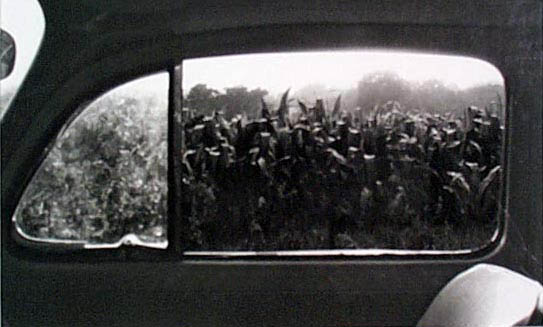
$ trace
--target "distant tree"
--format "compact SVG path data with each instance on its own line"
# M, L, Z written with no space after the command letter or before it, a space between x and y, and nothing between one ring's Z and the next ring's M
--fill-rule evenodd
M407 102L410 97L411 90L408 82L395 73L387 71L379 71L366 75L358 84L358 98L357 105L360 106L364 113L367 113L376 105L384 104L388 101L397 101L403 104Z
M265 97L268 93L268 91L258 88L250 91L243 86L226 88L224 94L219 94L217 97L217 109L223 109L226 118L228 119L233 117L238 114L246 113L250 117L257 117L261 107L261 99Z
M216 110L223 110L226 118L229 119L236 115L245 113L251 117L255 117L260 110L261 104L261 99L268 95L268 91L258 88L249 91L245 86L239 86L226 88L224 93L208 87L206 84L196 84L189 92L185 99L184 105L189 108L196 110L196 112L206 115L210 115Z
M462 106L458 99L457 92L453 89L447 86L440 80L435 79L431 79L412 86L411 99L405 104L410 108L417 108L427 112L438 113L442 113L453 110L460 110Z
M214 111L218 104L217 99L219 93L216 89L208 88L206 84L198 84L191 88L191 89L186 97L184 105L189 108L206 115L210 114Z

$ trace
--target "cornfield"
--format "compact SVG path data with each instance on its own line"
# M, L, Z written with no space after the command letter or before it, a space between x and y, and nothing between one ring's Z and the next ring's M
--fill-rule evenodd
M190 235L186 247L190 250L278 250L356 248L437 249L457 249L481 246L490 240L497 227L501 166L502 126L497 113L470 107L461 115L447 114L443 115L404 110L398 102L389 102L364 117L360 109L342 110L339 96L332 110L326 110L320 99L312 107L298 100L298 114L289 113L288 91L283 94L278 110L273 110L262 100L261 118L251 120L239 115L228 122L220 110L210 116L198 115L195 110L183 109L183 126L185 145L181 152L183 217Z

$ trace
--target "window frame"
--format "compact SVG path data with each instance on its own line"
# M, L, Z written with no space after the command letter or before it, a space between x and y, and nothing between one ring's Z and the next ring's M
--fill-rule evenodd
M496 250L502 244L505 233L507 206L505 192L507 185L504 172L500 184L500 197L498 205L497 227L491 239L485 244L466 249L450 250L423 250L401 249L369 249L365 248L355 249L326 249L314 250L310 249L292 250L242 250L234 251L212 250L192 250L186 251L182 241L188 237L184 232L191 223L178 218L183 217L182 213L183 209L178 201L171 199L178 206L172 206L173 217L169 218L169 226L173 227L172 235L176 249L183 256L192 260L203 260L208 259L231 260L241 259L246 260L305 260L315 258L333 260L339 258L350 260L360 259L365 260L371 259L382 260L403 260L407 259L428 260L441 259L445 260L464 259L471 259L484 256ZM172 105L170 109L174 115L180 117L177 124L173 117L169 128L173 133L172 139L175 143L170 153L173 161L171 168L176 171L172 173L174 180L170 180L170 190L173 190L172 199L183 192L182 184L178 182L181 178L182 157L175 154L174 149L179 149L184 142L183 127L181 120L183 104L183 96L181 100L170 98ZM500 161L503 172L507 171L508 155L509 104L507 96L508 94L504 77L503 85L505 96L504 121L505 125L501 147L502 154ZM187 59L197 59L201 57L186 58L173 68L171 85L174 85L174 90L181 89L183 94L183 61ZM298 51L273 51L269 53L295 53ZM422 52L413 52L413 54L429 54ZM363 51L374 49L359 49Z
M339 258L343 260L434 260L438 259L453 260L466 260L480 258L497 251L503 243L503 238L506 232L506 220L507 204L506 199L507 179L503 175L501 186L501 208L498 215L498 229L489 243L479 248L460 250L428 250L424 251L392 249L321 250L311 251L306 250L250 251L189 251L185 252L183 247L184 231L184 223L175 217L182 217L179 202L175 200L182 191L182 187L176 182L181 180L176 174L180 171L174 167L180 167L179 156L171 155L179 145L183 138L175 126L176 115L180 115L183 106L182 89L182 60L199 58L200 54L198 44L219 43L220 33L211 33L204 38L192 39L196 44L184 41L182 54L188 53L187 48L195 47L195 56L182 55L175 62L171 61L159 71L168 71L170 78L168 97L168 202L168 251L171 256L174 252L179 258L186 257L192 260L205 260L209 259L228 260L242 259L247 260L301 260L313 258L335 260ZM15 225L12 234L16 242L29 247L38 251L43 250L53 253L83 252L91 250L113 252L133 247L124 245L116 248L99 246L85 246L85 242L70 241L66 242L45 242L26 238L17 232ZM506 96L505 129L504 141L502 145L502 159L503 172L507 171L508 161L509 99L510 94L507 89L507 84L504 76L504 84ZM63 125L61 130L65 129L89 105L92 100L87 100L77 106L77 110L69 115L67 122ZM56 137L43 151L37 170L55 142ZM240 54L240 50L228 51L213 55L221 55ZM295 51L299 49L282 48L270 52ZM123 84L117 83L113 85L108 84L107 89L112 89ZM145 76L140 73L126 82ZM317 48L303 48L303 51L319 50ZM128 252L137 252L139 248L135 247ZM247 53L260 53L266 50L252 51ZM445 55L458 55L453 53L437 53ZM366 48L371 51L380 48ZM237 31L225 31L230 34ZM337 50L350 49L341 47ZM258 31L252 31L248 34L252 34ZM303 25L302 29L310 26ZM103 88L99 94L104 93Z
M312 258L331 259L339 257L343 259L370 259L402 260L407 259L433 260L437 258L444 259L463 259L476 258L492 251L498 247L505 232L506 197L503 191L506 187L506 181L503 177L500 185L501 199L499 205L500 209L497 216L498 226L492 238L485 244L474 248L454 250L371 249L331 249L313 250L309 249L295 250L267 250L263 251L245 250L238 251L202 250L185 251L183 244L187 236L185 232L189 223L181 219L183 209L178 200L183 192L181 180L181 157L175 154L175 149L179 149L184 142L184 133L182 129L183 85L183 58L180 63L157 73L168 73L169 81L167 101L168 111L167 134L168 148L167 152L168 164L168 215L167 219L168 229L167 240L168 244L173 244L173 249L177 254L194 260L211 259L233 260L237 259L264 260L274 259L279 260L300 260ZM110 244L92 244L82 240L43 239L27 235L15 221L17 210L12 217L15 239L20 244L35 249L56 252L68 252L84 250L113 250L127 247L140 246L124 242L122 237L118 242ZM42 160L44 160L63 134L79 116L90 106L92 102L123 84L110 87L112 88L91 101L85 101L70 117L61 130L57 137L53 139L42 155ZM501 146L502 150L501 164L504 172L507 168L507 138L504 134L504 141ZM505 130L508 131L508 109L506 109ZM130 80L132 81L152 75L144 75ZM149 248L164 249L150 245L145 247ZM31 177L29 184L33 181Z
M125 325L144 324L231 325L250 324L291 325L301 321L322 325L413 325L443 285L455 275L477 263L495 263L523 273L538 281L543 280L542 200L541 133L542 76L538 68L541 63L541 3L527 1L517 5L504 1L482 6L473 2L448 3L420 2L398 2L388 0L381 2L322 3L307 16L308 4L302 1L286 4L261 2L258 6L275 13L262 20L259 15L267 10L247 11L248 3L240 2L216 12L213 8L184 2L163 4L159 9L153 0L135 7L123 2L85 2L79 14L71 13L70 2L42 2L48 26L40 52L26 80L2 121L2 215L4 222L10 220L22 191L41 161L43 150L79 105L111 87L137 76L175 66L184 58L238 53L341 48L359 44L372 48L408 49L478 57L491 63L506 77L507 111L505 182L507 186L503 195L507 204L505 233L496 249L480 255L453 259L405 257L397 260L388 256L377 258L320 258L283 260L273 257L223 259L182 257L172 246L165 251L139 248L61 252L48 252L23 246L16 242L11 223L2 223L2 319L11 325L69 325ZM350 6L360 10L330 11L328 6ZM426 5L435 7L430 16L419 10ZM152 25L152 13L158 16L159 25ZM88 21L86 29L79 26ZM16 151L22 147L29 151Z

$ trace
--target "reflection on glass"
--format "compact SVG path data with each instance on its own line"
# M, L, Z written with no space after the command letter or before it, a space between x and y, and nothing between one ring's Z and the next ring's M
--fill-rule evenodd
M497 70L486 62L469 58L395 53L358 52L319 52L246 55L197 59L184 61L184 120L176 129L184 132L185 142L178 159L181 163L183 216L189 235L184 244L188 251L222 251L328 249L392 249L437 250L470 249L483 246L489 242L497 228L500 195L504 97L503 79Z

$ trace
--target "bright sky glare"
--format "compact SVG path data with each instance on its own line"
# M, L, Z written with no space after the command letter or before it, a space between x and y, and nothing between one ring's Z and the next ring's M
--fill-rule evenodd
M15 41L16 45L16 56L14 69L10 76L0 82L0 92L11 91L20 85L28 70L37 51L44 32L45 22L41 8L36 0L0 0L0 27L11 34Z
M284 92L290 86L293 92L307 84L319 83L333 89L344 89L352 87L366 74L375 71L389 70L395 72L408 81L419 82L431 79L437 79L448 85L455 85L461 89L488 83L503 84L503 78L495 67L484 61L466 57L410 53L404 52L362 51L299 52L268 54L256 54L213 57L185 60L183 64L183 85L185 92L200 82L218 90L228 87L242 85L252 89L259 87L274 93Z

